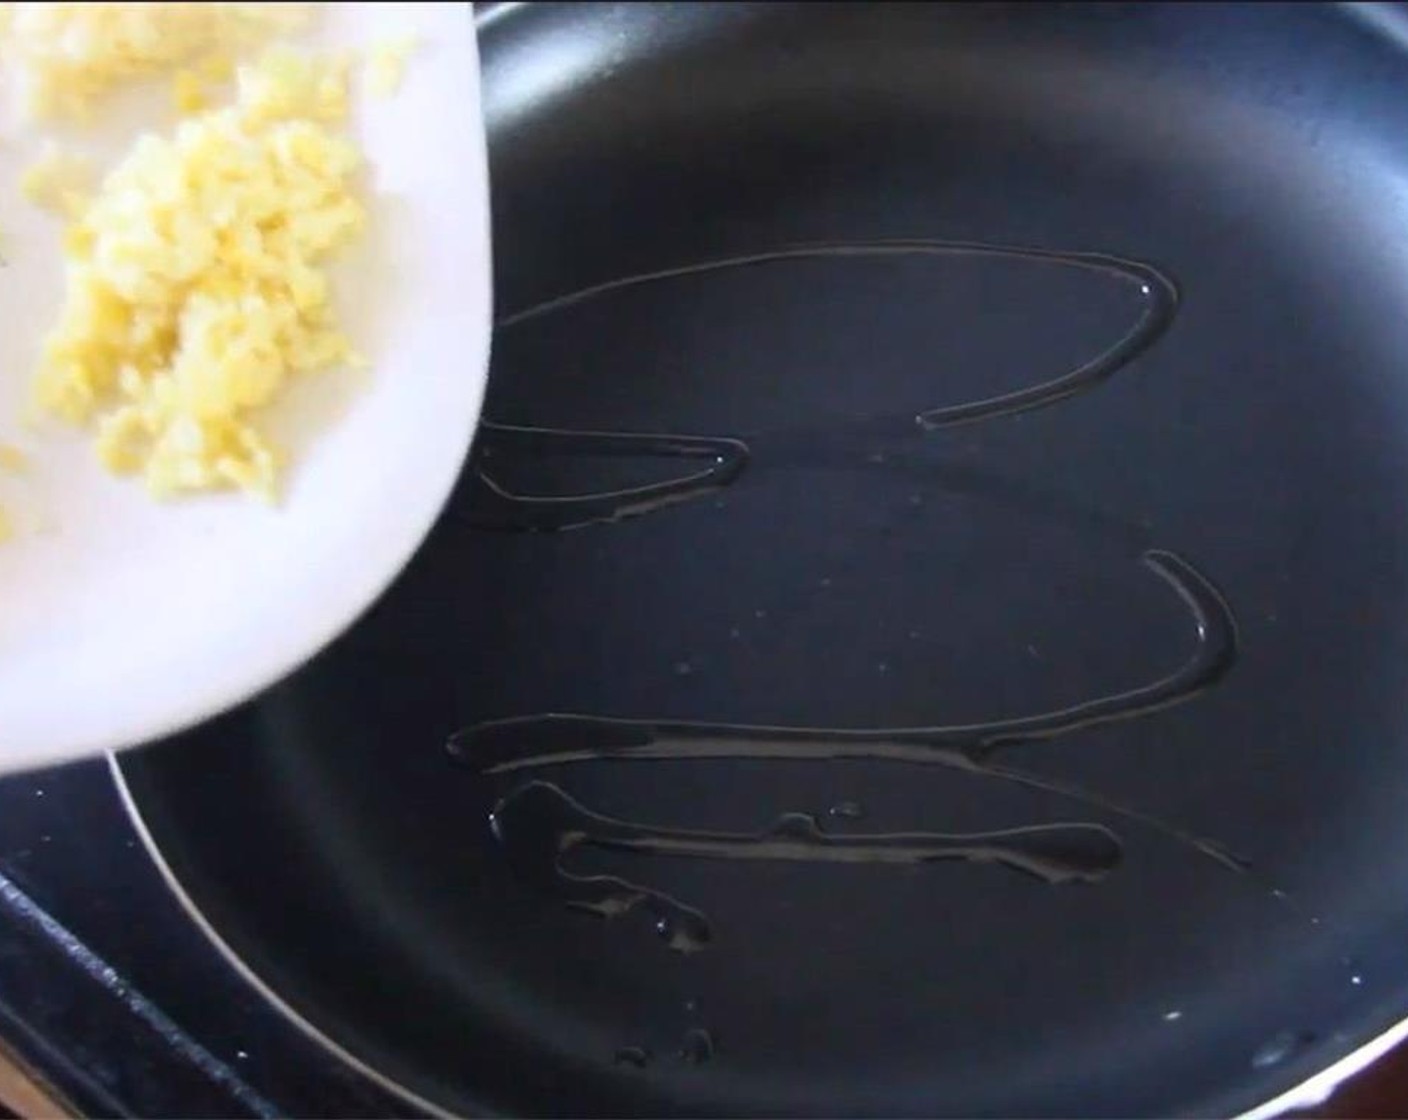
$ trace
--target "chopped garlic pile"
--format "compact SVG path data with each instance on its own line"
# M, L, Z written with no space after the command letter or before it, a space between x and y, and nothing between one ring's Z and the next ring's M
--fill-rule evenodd
M229 70L229 59L308 25L315 6L303 3L77 3L15 3L3 5L5 66L19 81L19 94L28 113L40 119L88 119L100 103L120 86L187 66L212 79Z
M51 142L45 145L37 159L23 172L20 183L22 192L29 202L39 207L70 216L80 213L92 190L94 171L89 161L81 156L64 150Z
M353 189L361 158L353 143L330 129L347 111L345 62L322 63L278 48L238 74L238 103L186 119L169 138L146 134L108 176L65 234L66 304L49 337L34 391L40 407L80 424L96 417L99 459L113 472L140 472L155 495L234 486L272 499L280 458L259 427L259 412L298 374L357 359L334 319L325 264L362 229L366 214Z

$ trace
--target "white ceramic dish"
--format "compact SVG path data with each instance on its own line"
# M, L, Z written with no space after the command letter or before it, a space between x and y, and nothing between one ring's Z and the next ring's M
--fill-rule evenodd
M0 218L6 261L0 281L0 439L23 447L31 463L23 477L0 474L0 504L16 521L17 536L0 546L0 769L14 769L148 741L180 730L249 698L309 658L352 622L396 576L436 520L463 464L476 425L487 372L491 308L488 186L473 21L469 4L331 4L311 42L368 46L411 31L419 38L398 93L387 99L359 96L354 126L370 162L375 214L367 241L338 264L339 297L349 332L373 361L367 374L338 371L306 380L276 413L276 429L291 436L295 457L280 508L235 496L197 497L159 506L135 480L117 480L98 468L88 436L58 427L27 435L19 425L42 334L62 302L58 223L21 200L18 172L37 150L37 137L10 131L0 146ZM103 125L97 148L115 151L140 109Z

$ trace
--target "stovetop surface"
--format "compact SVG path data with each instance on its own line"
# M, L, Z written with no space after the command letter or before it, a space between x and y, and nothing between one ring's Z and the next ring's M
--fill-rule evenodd
M196 1117L219 1116L379 1117L412 1115L409 1108L302 1034L241 978L185 914L162 880L121 805L105 761L89 761L0 780L0 1036L86 1116Z

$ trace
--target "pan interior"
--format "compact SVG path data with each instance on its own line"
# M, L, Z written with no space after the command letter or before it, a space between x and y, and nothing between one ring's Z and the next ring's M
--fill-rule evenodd
M439 527L391 593L331 651L259 701L191 735L121 759L124 780L174 875L229 946L317 1029L440 1108L523 1114L1137 1115L1233 1113L1294 1085L1408 1010L1408 707L1402 698L1408 642L1408 63L1393 14L1315 6L543 5L481 16L501 325L476 455Z

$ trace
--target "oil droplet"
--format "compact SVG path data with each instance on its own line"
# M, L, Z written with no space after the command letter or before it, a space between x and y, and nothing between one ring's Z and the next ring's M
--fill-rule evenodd
M1164 1013L1163 1018L1165 1022L1174 1022L1180 1020L1183 1014L1181 1010L1171 1010Z
M244 1050L237 1050L235 1055L237 1060L243 1061L248 1060L249 1056L248 1052Z
M622 1066L628 1066L638 1069L644 1069L650 1062L650 1054L645 1048L636 1046L628 1046L617 1049L614 1055L614 1064Z
M701 951L709 945L712 935L706 920L698 913L662 895L657 898L658 905L678 906L678 912L661 916L655 923L655 931L671 950L686 955Z
M678 1055L686 1064L701 1065L713 1060L716 1044L711 1032L703 1028L692 1028L686 1033Z

